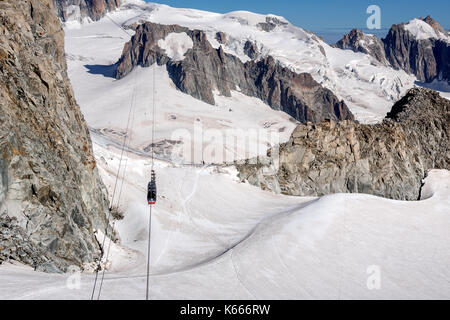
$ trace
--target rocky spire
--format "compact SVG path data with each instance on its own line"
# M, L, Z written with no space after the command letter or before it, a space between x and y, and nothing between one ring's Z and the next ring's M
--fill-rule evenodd
M356 52L362 52L370 55L383 64L390 66L398 70L401 69L410 74L414 74L421 82L431 82L436 79L450 81L450 37L444 30L437 21L436 21L429 16L420 20L430 25L436 33L437 37L423 38L417 37L409 31L406 24L393 25L389 31L385 39L379 39L372 35L365 34L360 30L353 30L334 45L342 49L349 49Z
M357 29L353 29L349 34L344 35L344 37L334 45L335 47L346 50L351 50L355 52L360 52L371 55L371 56L384 65L390 65L386 58L383 42L375 36L366 34L361 30Z
M441 25L429 15L428 15L423 21L430 25L438 34L440 32L445 33L445 31Z

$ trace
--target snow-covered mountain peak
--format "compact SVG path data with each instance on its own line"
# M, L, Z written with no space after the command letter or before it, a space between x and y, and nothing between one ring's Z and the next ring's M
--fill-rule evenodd
M433 39L437 39L438 35L434 29L428 24L422 20L418 19L413 19L405 25L405 29L412 34L415 38L419 40L423 40L432 38Z
M447 32L440 26L438 22L433 19L429 16L424 19L414 19L410 21L404 25L405 30L412 34L417 40L421 40L434 39L439 40L450 41L450 38Z

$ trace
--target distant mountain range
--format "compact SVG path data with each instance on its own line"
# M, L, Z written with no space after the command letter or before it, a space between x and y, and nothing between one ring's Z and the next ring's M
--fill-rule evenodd
M374 35L366 34L362 30L355 29L338 41L335 46L342 49L347 49L368 54L383 64L397 69L402 69L411 74L415 75L419 81L426 82L431 82L435 80L450 80L450 33L442 28L440 24L429 15L425 18L415 19L408 23L404 23L392 26L385 38L380 39Z
M321 38L327 43L331 45L335 44L340 40L347 34L351 32L351 30L356 29L353 27L349 27L345 28L325 28L311 29L311 31ZM372 30L365 28L357 28L367 34L372 34L380 38L385 38L391 28L385 28Z

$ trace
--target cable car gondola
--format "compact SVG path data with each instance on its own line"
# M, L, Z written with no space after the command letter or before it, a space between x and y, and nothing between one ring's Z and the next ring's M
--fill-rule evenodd
M154 170L152 170L151 176L151 180L148 185L148 189L147 200L149 205L155 205L157 200L157 195L156 176Z

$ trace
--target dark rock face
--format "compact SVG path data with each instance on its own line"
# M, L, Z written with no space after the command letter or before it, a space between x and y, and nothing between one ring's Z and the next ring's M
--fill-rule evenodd
M275 17L266 17L266 22L263 22L258 24L258 28L263 31L270 32L274 30L277 26L282 26L287 25L287 23L282 21Z
M216 40L221 44L226 44L227 42L227 37L225 33L221 32L217 32L216 35Z
M385 39L378 39L374 36L365 35L361 30L354 30L349 34L344 36L335 46L342 49L348 49L358 52L362 52L370 55L383 64L391 66L398 70L402 69L408 73L413 74L422 82L431 82L436 79L450 81L450 55L449 42L441 39L434 39L434 38L418 40L405 28L405 24L393 25ZM422 20L427 23L439 34L448 34L437 22L429 16Z
M450 101L441 97L434 91L423 89L411 89L403 99L396 103L383 123L375 125L364 125L349 121L337 123L329 121L316 125L312 124L300 125L294 132L289 142L280 146L279 164L265 159L256 164L244 163L237 164L241 179L264 189L295 196L321 196L332 193L363 193L401 200L415 200L419 199L422 180L430 169L450 169Z
M343 101L339 101L333 93L316 82L309 73L298 74L287 68L281 67L271 56L257 62L251 60L245 64L246 73L244 77L250 80L248 86L240 85L241 90L248 95L257 97L269 104L273 108L284 111L294 118L301 122L310 122L317 123L327 119L331 119L336 121L345 120L354 120L354 117Z
M95 21L96 21L103 17L106 12L112 11L116 9L120 6L120 0L53 0L54 6L59 17L61 21L65 22L73 15L79 14L79 18L83 18L88 17Z
M135 34L130 41L125 44L122 55L117 64L116 75L116 79L121 79L131 72L135 66L149 67L156 62L160 65L166 64L171 59L165 55L165 51L158 46L158 41L166 38L171 33L180 33L184 32L190 35L191 31L187 28L176 25L161 25L148 22L137 26Z
M396 69L403 69L408 73L416 75L419 80L425 82L431 82L438 76L440 71L438 68L434 50L437 41L434 39L418 40L411 34L404 29L404 25L394 25L390 30L387 36L384 40L386 52L386 56L391 65Z
M335 47L346 50L351 50L355 52L360 52L371 55L373 57L378 61L385 65L390 65L386 58L384 47L384 43L379 39L376 36L363 34L365 33L360 30L354 28L350 33L346 35L339 41L335 45Z
M440 32L444 33L445 31L439 23L430 16L427 16L423 21L430 25L436 32ZM422 19L421 17L420 19Z
M58 271L54 266L49 257L50 255L32 241L23 229L18 226L15 220L4 214L0 215L0 263L3 261L12 260L21 262L31 266L35 266L37 270L50 271Z
M342 120L354 120L353 116L344 102L339 100L332 92L314 81L310 74L298 74L286 68L281 67L271 56L258 62L250 61L244 64L235 56L225 53L221 47L214 49L208 41L205 33L198 30L191 30L175 25L160 25L147 22L136 29L136 35L126 44L117 66L116 78L120 79L125 76L136 66L148 67L156 62L160 65L166 65L170 76L178 89L192 96L210 104L215 104L213 91L218 90L223 96L231 96L231 90L238 90L247 95L259 98L275 109L284 111L299 121L319 122L325 119ZM172 61L158 45L158 41L173 32L178 33L184 32L193 40L193 48L187 51L182 61Z
M96 261L101 251L93 233L94 229L106 230L108 204L106 190L99 176L93 154L88 128L77 104L68 78L64 52L64 34L50 0L8 0L0 2L0 217L0 263L11 259L18 260L45 271L66 270L69 265L82 266Z
M446 80L450 83L450 43L442 41L438 41L435 46L434 49L437 65L437 72L438 72L437 76L436 76L438 80Z
M250 41L247 41L244 46L244 52L248 57L252 59L256 59L258 55L259 52L257 47L256 44Z

